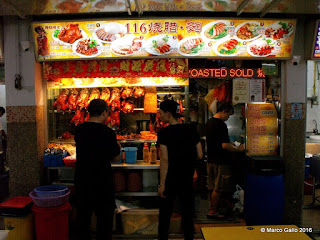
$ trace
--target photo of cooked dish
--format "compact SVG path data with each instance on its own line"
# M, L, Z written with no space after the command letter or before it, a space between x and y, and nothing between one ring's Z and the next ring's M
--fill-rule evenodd
M142 46L142 41L139 37L131 36L125 36L125 37L115 40L117 41L112 42L110 46L111 50L112 53L119 56L127 56L135 54L138 50L139 51Z
M74 53L81 57L95 57L101 54L101 49L99 48L103 45L100 42L100 41L93 39L90 38L86 39L80 39L75 42L72 47Z
M267 37L272 38L276 40L283 39L285 35L290 36L293 32L293 25L289 23L280 21L279 22L272 24L267 27L266 26L265 35Z
M59 10L60 12L65 13L77 13L83 8L87 5L86 1L67 0L63 1L54 1L56 5L52 7L55 8Z
M270 38L262 38L264 39L259 39L252 42L247 45L247 51L251 56L258 57L265 57L269 55L273 52L277 42L274 40Z
M216 21L209 23L203 27L201 34L201 35L209 40L219 40L224 38L228 36L229 34L227 31L226 27L229 26L230 26L230 22L225 20L219 20L221 21Z
M234 56L239 54L239 47L241 43L237 40L234 38L233 38L226 40L217 42L214 46L214 52L219 56Z
M52 33L52 37L55 41L65 45L71 45L76 41L79 39L88 37L87 36L87 34L81 29L79 29L79 24L67 24L66 26L56 30Z
M126 30L125 26L121 24L115 22L111 22L103 25L94 32L93 35L95 38L101 40L102 43L110 43L120 38L125 36Z
M108 12L117 11L121 11L126 9L125 2L125 0L91 0L91 5L93 9L93 10L100 11Z
M235 29L235 30L237 38L241 41L251 41L258 38L261 34L258 31L258 27L260 27L259 23L257 22L246 22L241 24Z
M201 37L193 36L192 37L188 37L183 39L179 42L179 45L178 50L179 54L186 56L196 56L201 54L201 51L204 47L205 43Z
M157 35L150 38L145 42L145 48L148 53L154 55L161 55L173 53L171 52L178 49L177 48L178 41L171 36L170 35L160 34L162 35Z
M202 2L202 6L204 10L211 11L224 11L228 9L230 9L230 0L205 0L203 1Z

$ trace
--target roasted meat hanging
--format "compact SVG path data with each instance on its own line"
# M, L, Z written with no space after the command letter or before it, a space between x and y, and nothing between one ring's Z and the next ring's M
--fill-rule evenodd
M76 109L76 104L78 95L78 91L76 89L72 89L70 94L68 98L68 105L69 111L72 111Z
M100 99L105 101L107 103L109 102L110 96L110 90L108 88L104 88L101 92L100 97Z
M100 97L100 93L99 89L95 88L91 91L91 93L89 99L86 104L85 107L87 108L92 100L97 99L101 98Z
M122 91L121 95L122 99L126 99L132 96L133 90L132 88L128 87L127 87Z
M76 126L84 122L85 118L84 115L85 117L85 111L80 109L77 109L75 115L72 119L70 123L75 125Z
M65 111L68 107L67 100L68 100L69 90L67 89L62 89L62 91L61 91L59 96L58 97L58 98L54 103L53 107L59 111L60 110L61 110Z
M113 90L112 90L110 99L108 105L111 106L111 110L114 111L115 111L116 107L119 111L120 109L120 101L121 93L121 89L117 88L113 88Z
M127 114L128 113L133 113L134 111L134 105L129 101L123 101L121 105L122 105L122 111Z
M79 109L80 109L84 108L89 98L89 91L86 89L82 89L80 92L79 96L78 96L76 104Z
M143 87L135 87L134 92L133 94L135 98L138 98L144 96L144 94L145 92Z

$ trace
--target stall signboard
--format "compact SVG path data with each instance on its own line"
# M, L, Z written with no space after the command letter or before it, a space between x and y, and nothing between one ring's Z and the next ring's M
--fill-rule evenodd
M189 69L189 77L192 78L265 78L265 76L261 68L192 68L194 69Z
M221 59L221 58L260 59L266 58L271 59L287 59L291 57L296 21L292 20L270 20L220 19L149 19L147 20L120 20L106 21L102 20L65 22L36 22L32 24L35 42L35 52L38 61L63 60L109 58L186 58L207 57Z
M131 0L132 1L124 0L47 0L43 1L33 1L33 12L37 14L66 14L75 13L118 12L127 12L129 8L132 11L139 11L139 9L143 11L166 11L164 12L173 11L195 11L199 12L203 11L214 12L236 12L242 1L234 0L141 0L137 1ZM245 7L244 12L258 12L271 2L271 0L256 0L254 1L249 1ZM285 1L280 4L278 4L273 7L271 12L288 12L291 8L296 7L291 1ZM295 8L291 10L292 12Z
M269 103L265 103L261 104L248 104L247 113L246 112L247 120L247 125L246 129L247 137L247 142L246 146L248 155L256 156L261 155L276 155L278 146L278 122L277 113L275 108L273 104Z
M316 59L320 59L320 21L317 21L316 26L316 33L314 42L313 53L313 58Z
M48 88L100 87L135 86L183 86L189 84L188 77L188 59L112 59L84 61L63 61L43 62L43 76L46 81L48 81Z
M238 78L233 80L233 87L232 102L235 103L250 103L263 102L265 99L265 79L250 79Z

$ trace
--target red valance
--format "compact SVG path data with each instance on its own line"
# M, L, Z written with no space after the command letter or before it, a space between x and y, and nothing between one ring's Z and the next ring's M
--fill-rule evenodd
M116 60L99 60L77 61L47 62L43 63L44 80L53 81L58 78L116 78L114 77L123 78L152 77L179 77L188 78L188 59L141 59L137 60L129 59L120 59Z

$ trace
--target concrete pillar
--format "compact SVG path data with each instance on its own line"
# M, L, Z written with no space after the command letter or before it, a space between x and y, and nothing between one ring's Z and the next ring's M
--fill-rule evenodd
M31 23L26 20L19 20L15 17L4 17L4 45L5 67L6 94L7 116L8 154L7 158L10 170L10 177L9 186L10 196L27 195L32 189L40 184L40 179L41 157L45 148L45 144L44 107L45 104L43 86L41 75L41 65L35 61L34 51L32 41L32 34ZM15 89L15 74L20 74L22 78L22 90ZM23 51L20 46L20 41L30 41L32 47L27 51Z
M304 186L305 136L305 116L307 76L307 68L304 49L304 41L305 31L303 18L299 18L297 30L295 38L293 55L297 55L301 56L301 62L296 66L289 60L283 63L283 68L282 72L284 76L284 85L282 86L284 89L285 108L283 139L283 153L285 164L285 223L299 225L302 220L303 190ZM295 120L290 118L290 115L292 103L302 103L303 113L302 119Z

